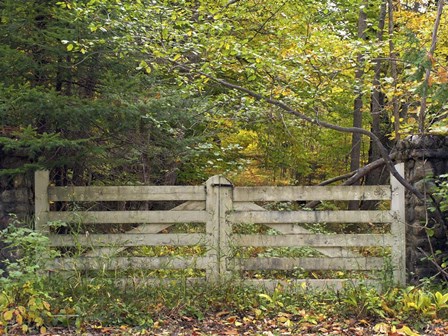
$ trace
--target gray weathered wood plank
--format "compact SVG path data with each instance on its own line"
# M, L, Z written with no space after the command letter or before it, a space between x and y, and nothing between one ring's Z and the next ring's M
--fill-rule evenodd
M274 291L278 286L300 288L304 290L312 289L327 290L341 290L348 287L354 286L358 286L362 284L370 287L374 287L381 290L381 285L380 281L376 280L341 279L297 279L285 280L263 279L245 279L244 282L245 284L254 286L257 288L264 288L269 291Z
M391 228L391 232L394 236L395 242L392 247L392 263L394 266L394 279L397 284L404 286L406 283L406 237L405 206L405 190L404 186L396 180L396 178L391 175L391 189L392 193L391 210L395 216L395 220L392 224ZM397 170L402 177L404 177L404 163L401 163L395 166Z
M251 234L247 235L233 235L233 242L235 246L247 247L251 246L256 247L300 247L304 246L317 247L329 246L330 247L352 247L375 246L391 246L395 243L394 236L387 234L312 234L290 235L260 235Z
M306 270L378 270L383 268L384 262L383 258L375 257L367 257L345 258L341 257L333 258L309 258L283 258L277 257L267 258L255 257L257 258L235 259L231 264L235 264L235 268L241 270L293 270L298 268Z
M251 201L249 202L262 201L299 201L346 200L387 200L391 199L390 188L387 184L386 186L268 186L246 187L236 187L234 190L234 201L238 202Z
M197 277L185 278L152 278L130 277L125 278L113 278L115 284L123 288L131 287L133 289L140 288L144 288L149 286L158 288L161 286L170 286L175 285L186 286L184 285L192 286L206 283L206 278Z
M177 201L175 200L183 201L194 200L201 201L205 201L205 190L204 186L90 186L86 187L80 186L56 187L48 187L49 200L57 202L62 201L85 202L83 201Z
M205 269L210 261L208 257L197 256L185 257L159 256L161 257L123 257L105 258L89 257L67 258L58 258L47 265L47 268L54 271L59 270L69 271L72 270L96 270L137 269L141 270L160 269L183 269L188 268Z
M388 223L392 222L394 218L389 211L344 211L339 211L241 211L243 212L236 211L230 214L229 215L229 220L235 223L255 223L264 224L287 223Z
M150 246L171 245L176 246L199 245L205 245L207 242L207 238L205 234L91 234L75 236L73 235L56 235L54 234L49 236L51 246L81 246L85 247L106 246L111 248L118 247L116 248L136 246Z
M43 171L36 171L34 175L35 181L35 230L41 233L48 233L49 229L47 224L48 220L49 202L48 197L47 188L49 184L49 170Z
M207 194L206 207L207 211L210 215L210 219L206 224L206 231L210 238L210 244L208 247L207 255L214 261L209 264L206 270L206 276L208 281L215 281L225 276L227 272L226 267L226 259L230 256L229 247L229 238L231 234L231 227L227 221L227 213L232 210L233 205L232 196L233 187L229 180L222 176L213 176L207 180L206 185Z
M77 212L48 212L47 217L49 221L54 221L58 220L68 222L78 222L84 224L97 224L101 223L112 224L135 223L177 223L200 222L206 222L210 217L206 211L81 211Z

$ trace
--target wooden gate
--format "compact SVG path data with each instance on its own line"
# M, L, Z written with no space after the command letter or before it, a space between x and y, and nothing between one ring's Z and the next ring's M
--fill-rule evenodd
M405 284L405 243L404 188L391 176L391 185L379 186L277 186L235 187L223 176L214 176L201 186L78 186L56 187L49 185L49 171L38 171L35 175L35 229L49 236L52 247L63 247L68 254L56 259L50 266L52 270L66 271L75 270L89 271L120 270L174 270L193 269L206 275L198 280L214 281L235 276L247 282L273 286L279 282L338 288L347 282L378 282L378 275L389 271L394 282L401 285ZM351 200L380 201L384 210L367 211L317 210L295 209L298 202L313 201L328 201L345 202ZM188 255L145 255L144 249L168 247L174 249L181 247L198 247L195 254L189 251ZM174 206L169 210L148 210L148 202L170 202ZM120 202L123 210L107 210L107 202ZM403 176L403 163L396 167ZM346 233L340 226L350 227L350 233ZM137 204L139 208L128 208L129 204ZM178 226L186 228L185 232L179 230Z

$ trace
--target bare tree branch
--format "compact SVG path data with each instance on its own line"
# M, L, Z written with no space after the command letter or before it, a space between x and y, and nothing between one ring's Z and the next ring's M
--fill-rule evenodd
M443 268L434 260L434 256L431 256L420 247L417 247L418 250L423 254L424 254L425 258L431 262L436 268L436 269L440 272L433 277L435 277L440 274L444 279L446 281L448 281L448 273L447 268Z
M376 145L385 164L390 173L408 190L421 200L425 200L425 196L398 173L386 149L382 144L379 138L371 132L362 128L354 127L344 127L337 125L308 116L300 112L283 102L263 95L245 87L231 83L223 79L218 78L206 73L192 69L185 65L176 62L172 62L178 67L190 74L196 74L207 78L223 86L246 94L258 100L262 100L271 105L276 106L283 110L289 114L297 117L309 123L325 128L334 130L339 132L350 133L356 133L370 137L373 143Z

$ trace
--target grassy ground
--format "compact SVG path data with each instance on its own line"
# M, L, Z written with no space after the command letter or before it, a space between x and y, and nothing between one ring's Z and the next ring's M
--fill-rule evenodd
M62 335L357 335L415 336L420 335L448 335L448 294L441 289L430 290L422 288L390 289L380 294L376 289L365 287L348 287L340 291L318 291L301 288L279 288L270 292L257 288L228 283L216 285L177 285L139 288L125 288L117 287L101 279L93 281L75 283L54 278L45 284L45 292L31 286L21 291L29 291L27 295L18 295L2 310L0 334L16 335L31 334Z
M127 274L110 274L110 272L90 274L75 270L69 274L54 274L50 276L41 271L48 260L54 257L45 246L45 238L30 230L10 228L1 237L13 247L20 248L21 253L15 261L7 263L7 276L0 278L0 335L42 334L47 335L385 335L389 336L448 335L448 290L445 283L434 286L429 279L417 287L395 288L389 284L380 292L371 287L348 285L340 291L317 291L301 285L296 287L278 287L270 291L263 288L244 285L236 279L218 283L190 284L183 277L192 274L180 274L176 282L165 285L142 286L138 285L118 286L114 280Z

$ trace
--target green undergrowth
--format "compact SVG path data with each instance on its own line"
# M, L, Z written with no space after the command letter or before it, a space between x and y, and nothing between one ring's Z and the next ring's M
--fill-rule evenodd
M314 325L331 318L343 320L352 319L374 322L385 321L390 325L405 324L418 331L433 320L448 318L448 290L446 286L432 287L426 282L417 287L397 288L388 285L382 291L363 285L347 285L339 290L324 290L310 289L304 282L294 286L278 286L274 289L266 289L261 286L249 286L237 278L230 278L225 281L207 283L190 281L191 273L180 272L174 280L164 283L144 284L124 273L98 272L89 277L81 269L65 273L49 273L44 271L46 263L56 255L48 246L47 238L31 230L12 225L0 233L2 240L8 243L15 258L6 264L5 274L0 279L0 334L28 334L45 333L49 327L65 327L81 331L87 326L128 326L148 330L172 320L185 319L198 322L213 317L232 315L254 322L269 319L281 321L282 325L293 333L298 331L303 324ZM125 276L128 280L125 284L121 281Z
M143 285L132 283L118 285L110 278L96 278L87 280L79 277L61 279L58 275L29 281L24 285L2 289L1 314L0 324L3 331L12 333L19 328L20 332L45 332L46 328L62 326L82 331L88 325L115 326L127 326L148 330L169 320L185 319L197 322L225 314L258 321L283 318L286 327L292 331L304 323L313 325L329 319L353 319L373 322L386 321L392 325L406 324L416 330L423 329L431 320L448 318L448 293L446 288L431 289L422 287L390 288L380 293L377 289L365 286L348 285L339 291L310 289L304 283L294 287L278 286L272 290L242 284L236 280L214 283L191 283L181 279L165 284Z

